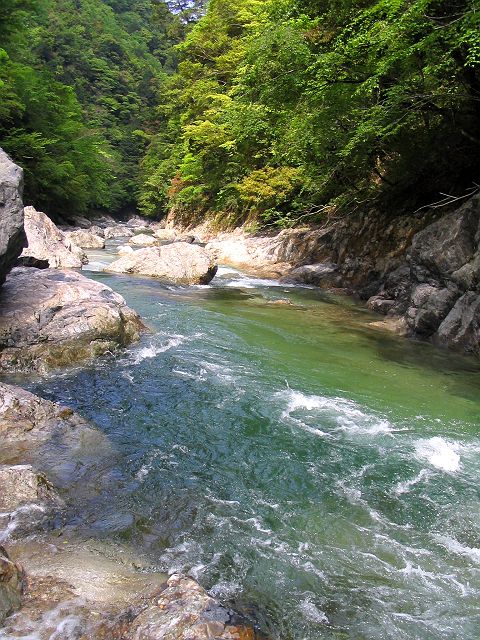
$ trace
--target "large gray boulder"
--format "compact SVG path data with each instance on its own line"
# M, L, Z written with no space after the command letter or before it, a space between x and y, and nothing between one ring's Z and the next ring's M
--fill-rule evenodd
M109 226L104 229L104 235L105 239L113 239L127 237L132 237L134 234L132 230L124 225L117 224L113 226Z
M212 257L206 250L199 246L186 243L175 243L156 247L150 247L138 250L115 261L106 267L106 271L112 272L138 274L157 278L164 282L174 284L208 284L216 273L217 267Z
M64 232L65 237L69 240L71 244L70 246L75 245L83 249L96 249L98 248L103 249L105 246L105 240L103 236L92 231L92 229L84 230L86 229L79 229L77 230ZM101 231L103 235L103 230L101 230Z
M29 256L41 260L48 260L50 268L81 268L88 260L83 250L79 247L42 212L37 211L34 207L26 206L24 212L24 224L27 237L28 245L22 252L22 256Z
M16 268L9 275L3 287L3 294L0 301L0 370L9 371L32 370L47 370L54 367L68 365L100 355L130 343L138 338L143 325L138 315L127 306L123 298L105 285L89 279L77 272L50 269Z
M7 274L14 265L26 243L26 237L24 232L23 223L24 218L22 198L23 188L23 172L21 168L14 164L6 153L0 148L0 285L4 282Z
M130 237L129 244L136 246L153 246L158 244L158 240L153 236L148 234L142 233Z

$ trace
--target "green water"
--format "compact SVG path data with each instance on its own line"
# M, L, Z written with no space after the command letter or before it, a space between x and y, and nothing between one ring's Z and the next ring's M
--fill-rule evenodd
M377 318L351 303L310 289L288 288L223 269L209 287L165 288L153 280L93 273L123 295L146 321L152 330L130 351L97 362L94 366L30 383L34 391L72 406L107 432L121 456L122 489L105 499L84 526L130 542L151 554L154 569L189 572L215 595L247 613L264 632L281 639L472 639L480 637L480 507L478 481L480 466L480 368L474 361L391 336L371 325Z

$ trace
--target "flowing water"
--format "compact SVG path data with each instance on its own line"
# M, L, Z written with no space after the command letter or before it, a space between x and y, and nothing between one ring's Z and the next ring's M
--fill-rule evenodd
M479 471L480 368L474 361L391 336L373 325L377 318L347 300L312 289L286 286L273 281L254 279L225 266L208 287L166 287L151 279L103 274L97 270L110 258L108 252L94 252L89 274L121 293L152 329L134 348L87 367L28 382L30 390L68 405L95 422L108 436L119 453L125 485L101 503L101 534L147 551L159 571L185 571L199 580L212 594L250 614L263 631L278 639L472 639L480 637L480 528Z

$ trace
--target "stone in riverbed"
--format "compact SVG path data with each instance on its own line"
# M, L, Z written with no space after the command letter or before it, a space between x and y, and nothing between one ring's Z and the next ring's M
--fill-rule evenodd
M88 260L83 250L79 247L43 213L38 211L33 207L29 206L24 208L24 224L27 237L28 245L22 252L22 257L32 257L41 260L48 260L50 268L81 268Z
M75 231L65 232L65 236L74 244L83 249L91 249L100 248L100 249L105 247L105 239L101 236L89 230L80 229Z
M25 464L20 465L0 465L0 511L11 511L16 509L23 504L31 503L46 502L50 503L58 501L51 484L43 473L36 472L31 465Z
M17 268L12 271L4 284L0 298L0 369L6 371L47 370L51 368L76 363L105 353L136 340L144 326L137 314L127 306L123 298L105 285L91 280L76 272L63 272L52 269L40 270L29 268Z
M173 243L163 246L140 249L115 261L106 267L104 271L113 272L137 274L154 277L168 283L177 284L206 284L212 280L218 268L210 255L201 246L184 243Z
M230 610L224 607L206 593L204 589L192 579L181 575L172 575L165 584L160 594L152 599L145 609L135 619L126 637L127 640L206 640L214 639L229 640L253 640L256 636L253 628L238 622L238 617Z
M141 233L130 238L129 244L133 245L142 246L153 246L157 244L158 240L154 236L146 234Z
M104 235L105 239L112 239L126 237L131 237L134 235L132 230L127 227L123 225L118 224L118 225L107 227L104 230Z
M11 561L4 547L0 546L0 625L2 625L7 616L11 614L15 611L20 608L22 595L25 584L25 576L21 566Z
M23 172L21 168L14 164L6 153L0 148L0 285L4 282L7 274L14 265L26 244L26 238L23 225L24 218L22 198L23 184Z

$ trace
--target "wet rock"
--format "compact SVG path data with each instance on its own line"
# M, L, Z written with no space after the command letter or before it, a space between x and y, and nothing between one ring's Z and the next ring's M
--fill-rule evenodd
M370 310L382 315L386 315L392 310L395 305L395 300L383 298L382 296L372 296L367 302L367 306Z
M105 248L105 238L95 233L90 229L88 230L79 229L79 230L68 232L65 233L65 236L74 244L81 248L93 249L98 248Z
M25 584L25 578L23 570L21 566L11 561L4 547L0 546L0 625L2 625L6 618L20 607Z
M111 239L127 237L133 237L134 233L131 229L123 225L116 224L118 225L106 227L104 230L104 235L105 239Z
M23 188L23 172L21 168L14 164L6 153L0 148L0 285L4 282L7 274L14 265L26 244L26 238L23 225L24 218L22 198Z
M124 273L139 274L158 278L164 282L176 284L207 284L215 275L217 268L212 258L201 246L183 243L175 243L161 246L140 249L115 261L106 267L104 271Z
M136 617L126 637L127 640L208 640L215 638L226 640L254 640L255 634L253 628L240 624L236 624L235 615L229 610L223 607L205 592L203 588L190 578L179 575L172 575L165 584L161 593L150 602L142 613Z
M68 365L95 357L130 343L138 338L143 325L138 315L127 306L123 298L105 285L91 280L76 272L62 272L51 269L44 270L21 268L16 268L9 275L4 285L0 299L0 367L5 371L36 370L44 371L54 367Z
M83 250L70 240L67 235L58 228L44 213L38 211L33 207L29 206L24 208L24 222L28 245L22 252L22 257L31 257L41 260L48 260L49 266L53 268L81 268L88 260Z
M434 340L438 344L444 346L449 346L480 356L480 293L471 291L466 293L460 297L440 326Z
M335 286L338 281L338 276L337 265L330 263L322 263L318 264L305 265L294 269L281 280L284 281L300 283L322 287Z
M143 234L135 235L129 239L129 244L137 246L153 246L157 244L158 240L154 236L141 233Z
M29 503L45 502L50 503L57 502L58 499L54 492L53 487L44 474L35 471L31 465L21 464L23 465L0 465L0 510L5 511L11 511L16 509L20 506Z

